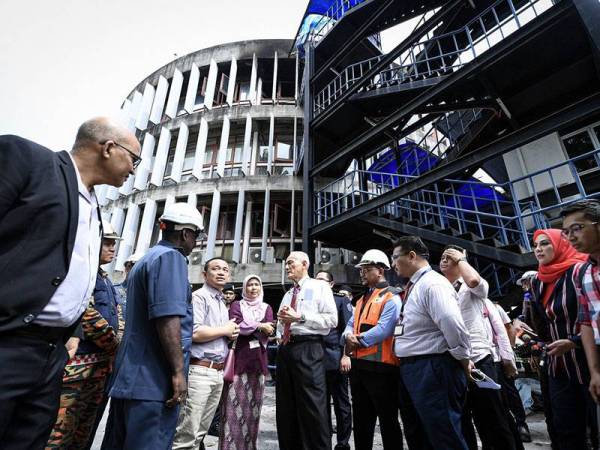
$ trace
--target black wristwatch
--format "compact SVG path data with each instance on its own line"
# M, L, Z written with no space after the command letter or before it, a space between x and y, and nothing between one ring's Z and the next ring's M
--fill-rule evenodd
M303 314L301 314L299 321L300 324L304 324L306 321L305 315Z

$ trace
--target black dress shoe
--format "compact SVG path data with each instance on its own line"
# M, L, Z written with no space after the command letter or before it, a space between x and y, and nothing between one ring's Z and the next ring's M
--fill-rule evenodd
M527 443L533 442L532 441L530 433L527 424L518 426L518 431L521 437L522 441L522 442Z

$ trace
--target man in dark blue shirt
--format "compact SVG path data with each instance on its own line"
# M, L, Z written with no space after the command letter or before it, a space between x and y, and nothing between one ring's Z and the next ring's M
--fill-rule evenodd
M333 401L336 420L337 443L335 447L336 450L350 450L349 442L352 430L352 418L349 394L348 374L340 372L340 362L343 352L342 334L353 313L352 306L349 297L333 293L338 313L338 323L336 328L331 329L330 333L324 339L325 356L324 361L326 371L327 391L327 401L328 405ZM334 283L333 275L328 271L321 270L315 275L315 279L327 282L333 289ZM331 409L329 406L328 411L331 424Z
M146 253L133 268L129 276L128 289L127 318L124 337L117 356L114 373L109 390L112 405L102 449L112 450L125 449L166 450L171 448L179 410L179 404L184 401L187 391L186 377L192 340L192 319L191 288L188 280L187 257L195 246L197 239L203 228L202 217L196 208L186 203L176 203L167 208L159 220L164 239Z

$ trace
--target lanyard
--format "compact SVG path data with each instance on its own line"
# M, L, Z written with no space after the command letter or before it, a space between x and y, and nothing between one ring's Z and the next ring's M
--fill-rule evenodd
M405 291L405 295L402 304L401 310L399 316L400 321L402 324L404 317L404 310L405 306L414 287L421 279L424 275L431 271L432 269L430 266L428 269L421 273L414 283L409 282L410 285L407 291Z

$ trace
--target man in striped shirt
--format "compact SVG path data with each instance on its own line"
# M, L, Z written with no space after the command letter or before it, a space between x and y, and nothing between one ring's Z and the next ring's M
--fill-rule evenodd
M562 210L563 224L562 232L577 251L590 254L588 262L578 266L574 272L573 276L580 304L579 311L579 321L582 343L585 350L591 377L589 386L590 392L595 401L600 403L600 359L597 347L600 343L599 323L600 319L600 273L598 264L600 260L600 200L581 200Z

